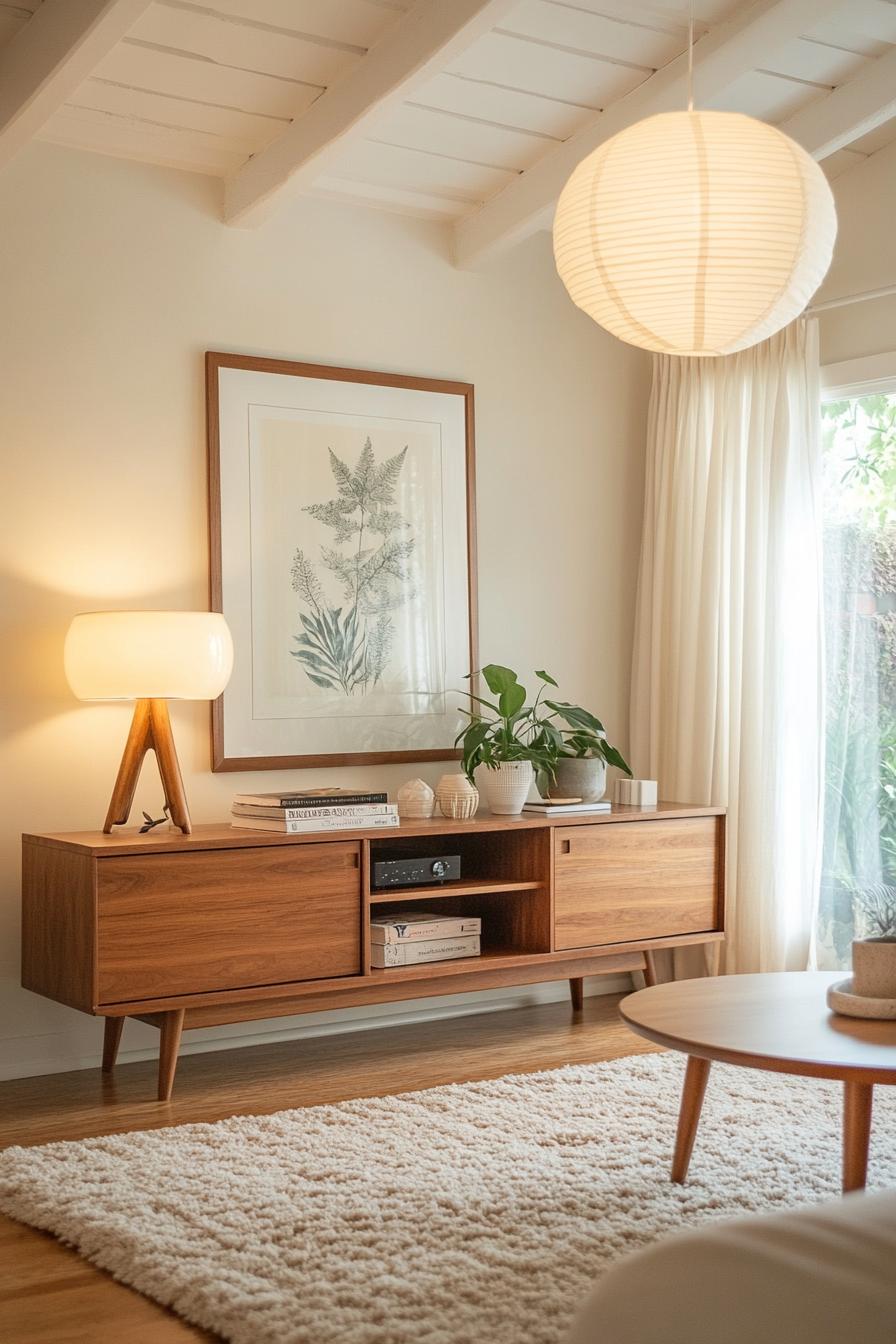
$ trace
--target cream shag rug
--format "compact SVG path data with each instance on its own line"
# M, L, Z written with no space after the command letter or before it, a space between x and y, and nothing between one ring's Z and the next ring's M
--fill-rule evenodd
M125 1283L239 1344L558 1344L582 1298L608 1262L670 1233L733 1215L791 1208L837 1197L839 1186L840 1090L836 1085L714 1065L687 1187L671 1186L668 1171L685 1060L669 1054L630 1057L607 1063L253 1117L6 1151L0 1158L0 1208L21 1221L49 1230ZM878 1088L872 1142L872 1185L896 1185L896 1097Z

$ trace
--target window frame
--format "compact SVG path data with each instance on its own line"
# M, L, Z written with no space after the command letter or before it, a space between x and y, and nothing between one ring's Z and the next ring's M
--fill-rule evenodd
M896 393L896 350L873 355L821 365L821 381L822 401L849 399L877 393Z

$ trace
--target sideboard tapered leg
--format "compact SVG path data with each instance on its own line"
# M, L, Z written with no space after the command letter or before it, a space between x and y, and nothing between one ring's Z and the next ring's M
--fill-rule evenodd
M714 977L719 975L722 947L722 941L715 941L703 945L703 950L707 976Z
M185 1013L184 1009L164 1012L161 1027L158 1084L158 1098L161 1102L170 1100L172 1092Z
M570 978L569 984L573 1012L580 1012L583 1010L584 994L584 981L583 977Z
M104 1038L102 1062L102 1072L107 1073L112 1071L116 1061L125 1019L124 1017L105 1017L104 1022Z

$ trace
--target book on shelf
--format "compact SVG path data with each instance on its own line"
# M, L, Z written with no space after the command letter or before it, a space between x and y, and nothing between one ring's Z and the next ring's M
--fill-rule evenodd
M302 808L338 805L385 804L388 800L386 791L367 791L324 786L313 789L283 792L236 793L234 803L270 807Z
M385 915L376 915L371 918L370 935L372 944L395 944L462 936L481 935L481 919L477 917L467 917L437 914L430 911L420 911Z
M341 830L398 828L399 818L396 812L391 814L373 815L364 818L354 817L311 817L279 820L274 818L235 816L231 823L232 827L240 829L252 829L289 834L295 834Z
M451 938L441 938L397 943L371 944L371 966L380 969L480 956L480 938L478 934Z
M330 817L362 818L381 815L398 815L397 804L382 803L372 804L340 804L311 807L292 807L264 806L234 802L231 809L234 816L268 818L276 820L293 820Z
M608 813L612 810L610 800L600 800L595 802L569 801L552 802L548 801L526 803L523 808L523 812L540 815L558 815L592 813Z

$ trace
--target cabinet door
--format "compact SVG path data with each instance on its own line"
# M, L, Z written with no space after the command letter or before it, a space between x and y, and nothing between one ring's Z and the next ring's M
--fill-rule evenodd
M700 817L683 819L622 822L557 828L555 832L555 948L559 950L702 932L721 928L721 817Z
M103 858L97 862L97 964L99 1004L358 974L360 970L360 849L357 843L312 844Z

